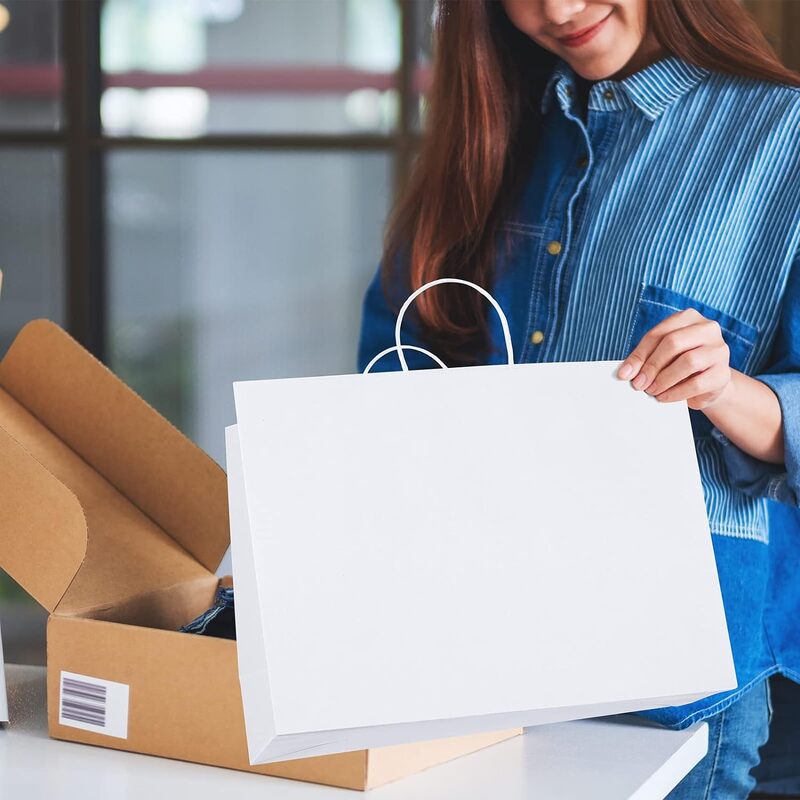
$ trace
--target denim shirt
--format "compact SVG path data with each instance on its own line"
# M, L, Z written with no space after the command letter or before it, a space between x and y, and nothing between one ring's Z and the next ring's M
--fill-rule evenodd
M576 105L575 74L562 59L556 63L541 100L542 132L523 194L497 234L495 278L490 290L507 313L518 363L623 359L647 330L677 310L692 307L718 323L730 351L731 366L768 384L779 398L784 420L786 463L774 466L750 457L728 440L700 411L689 410L739 685L737 689L687 705L641 712L664 725L680 729L722 709L766 676L779 671L795 679L800 675L800 635L794 621L800 608L800 590L793 588L792 569L800 564L800 319L800 89L713 72L669 56L620 81L606 79L591 85L585 118ZM382 293L379 268L365 295L358 361L360 370L378 352L394 344L394 311ZM499 322L489 317L492 351L487 363L503 362ZM425 340L412 323L404 326L403 343L426 347ZM408 353L410 368L431 367L422 354ZM398 369L397 356L386 356L374 369Z

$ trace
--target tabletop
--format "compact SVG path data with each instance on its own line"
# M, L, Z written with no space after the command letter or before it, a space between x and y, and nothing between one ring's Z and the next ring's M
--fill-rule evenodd
M489 797L517 800L525 798L608 800L662 800L707 752L708 728L704 722L682 731L664 730L631 715L547 725L527 729L524 734L368 792L370 800L484 800ZM341 789L53 740L47 737L45 671L42 667L6 665L10 724L0 730L0 797L24 791L25 800L85 799L88 793L111 800L142 796L153 798L188 795L195 800L216 800L233 792L237 799L284 800L343 800L360 796L352 790Z

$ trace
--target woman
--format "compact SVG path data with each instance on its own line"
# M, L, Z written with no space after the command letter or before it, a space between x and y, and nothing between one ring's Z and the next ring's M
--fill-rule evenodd
M507 312L519 362L622 359L618 377L663 402L688 402L739 683L739 687L692 704L642 713L676 729L706 718L710 726L709 754L676 789L673 797L747 797L771 715L768 676L779 672L800 681L800 640L792 594L774 574L800 562L800 537L781 536L779 550L769 543L769 509L776 501L797 508L800 491L800 79L781 66L749 17L734 0L489 0L439 2L427 134L412 176L390 220L382 265L366 294L359 358L361 369L372 356L392 344L396 308L412 289L440 276L464 277L489 289ZM502 362L498 325L477 292L448 284L421 295L403 342L427 348L454 365ZM413 351L407 359L415 367L432 366ZM375 368L398 368L394 353Z

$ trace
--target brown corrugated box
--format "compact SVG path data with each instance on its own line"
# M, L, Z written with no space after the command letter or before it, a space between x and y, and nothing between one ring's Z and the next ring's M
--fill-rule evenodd
M47 629L48 732L55 738L362 790L373 787L516 735L518 730L476 735L253 766L248 762L235 641L180 633L176 629L212 605L219 579L213 574L229 543L226 480L223 470L55 324L39 320L24 327L0 365L0 565L50 612ZM59 724L61 671L129 685L127 739Z

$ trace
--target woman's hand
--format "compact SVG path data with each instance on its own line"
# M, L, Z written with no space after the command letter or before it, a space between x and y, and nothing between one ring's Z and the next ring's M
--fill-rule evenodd
M706 318L695 309L689 308L671 315L649 330L625 360L618 371L618 378L631 381L634 389L643 390L663 402L687 401L688 407L698 410L708 409L733 390L732 371L729 365L729 349L722 336L719 324Z
M767 384L729 367L729 349L722 337L719 324L702 316L698 311L690 308L671 315L648 331L620 367L617 377L631 381L634 389L646 391L660 401L669 402L685 400L690 408L702 411L712 424L743 450L756 458L773 463L782 463L785 457L782 410L778 398Z

